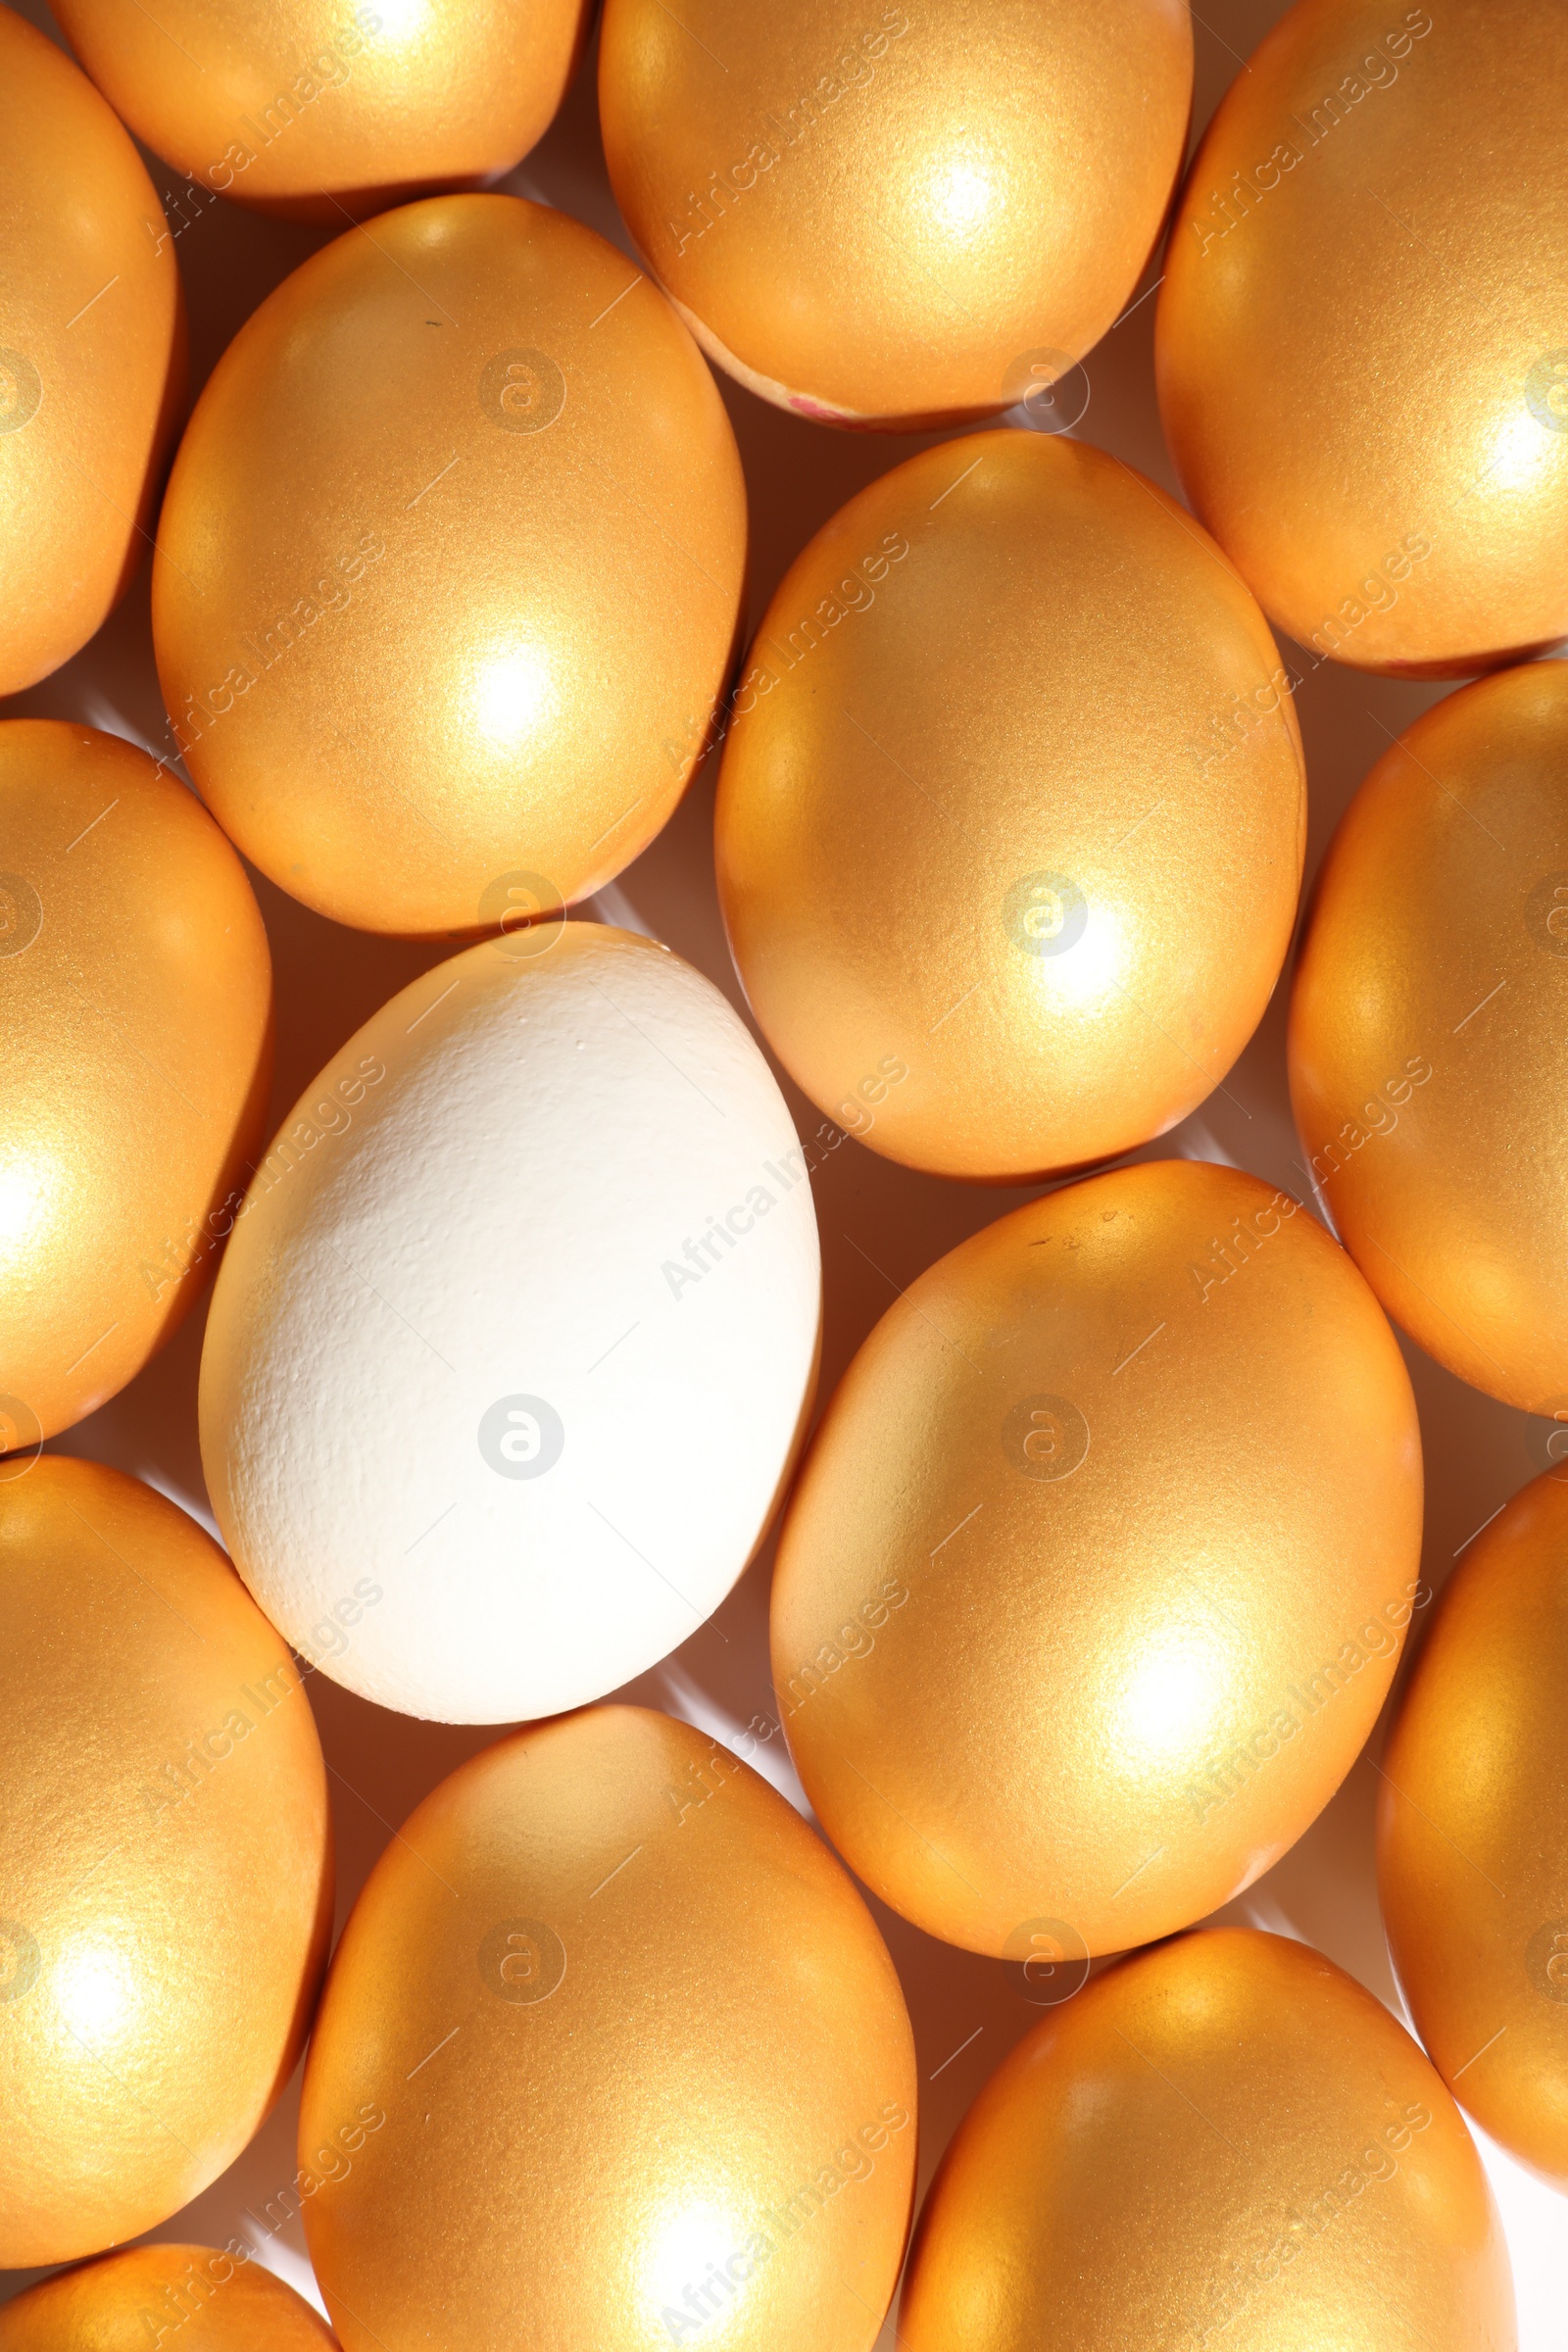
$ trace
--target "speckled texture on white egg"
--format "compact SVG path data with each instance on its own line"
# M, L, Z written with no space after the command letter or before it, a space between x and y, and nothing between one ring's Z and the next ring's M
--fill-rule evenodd
M820 1319L820 1263L810 1186L786 1104L749 1031L710 982L658 943L587 922L473 946L399 994L329 1063L284 1123L235 1223L213 1301L201 1371L201 1445L222 1537L252 1592L295 1647L361 1695L413 1715L478 1724L536 1717L595 1699L668 1654L727 1594L765 1532L810 1408Z

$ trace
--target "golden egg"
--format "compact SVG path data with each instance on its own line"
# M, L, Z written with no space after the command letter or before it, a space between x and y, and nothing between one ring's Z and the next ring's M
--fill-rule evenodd
M898 2279L914 2180L916 2082L909 2027L894 1966L862 1902L836 1861L782 1798L722 1744L658 1712L615 1706L588 1711L505 1740L451 1775L415 1812L372 1873L338 1945L307 2069L298 2147L306 2234L326 2304L348 2352L409 2352L431 2343L550 2346L552 2352L655 2352L710 2340L729 2352L869 2352Z
M1191 1936L1124 1963L1045 2018L994 2074L962 2124L923 2209L901 2313L900 2343L910 2352L1013 2352L1047 2343L1108 2352L1137 2344L1237 2352L1514 2352L1513 2281L1496 2209L1463 2121L1419 2048L1371 1994L1307 1945L1248 1930Z
M1536 1479L1484 1532L1461 1560L1423 1646L1385 1755L1380 1785L1379 1884L1393 1957L1417 2030L1446 2082L1492 2136L1559 2188L1568 2191L1568 1739L1563 1706L1568 1681L1568 1472Z
M1417 1593L1422 1512L1420 1443L1411 1389L1390 1327L1348 1258L1291 1197L1232 1168L1171 1160L1126 1167L1031 1202L972 1237L922 1275L877 1324L834 1396L798 1483L781 1537L772 1599L772 1672L790 1746L816 1816L854 1870L879 1896L932 1935L1026 1965L1040 1953L1068 1964L1164 1936L1236 1897L1303 1833L1352 1765L1386 1695Z
M243 1197L262 1133L272 1060L270 956L261 916L238 858L188 791L134 745L77 724L33 719L0 722L0 1092L7 1113L0 1136L0 1452L25 1447L88 1415L132 1378L184 1318L200 1293Z
M0 250L5 256L4 305L0 315L0 567L7 585L0 607L0 697L27 688L76 653L113 610L148 545L152 508L186 382L185 316L178 273L162 205L129 137L102 98L60 49L10 9L0 6Z
M333 1875L324 1765L299 1670L216 1545L191 1519L149 1488L96 1463L48 1455L26 1465L0 1462L0 1783L7 1792L0 1840L0 2138L6 2150L0 2266L28 2267L71 2260L155 2227L207 2187L252 2138L291 2073L308 2032L331 1926Z
M265 210L341 223L433 185L476 182L511 170L543 134L561 103L579 54L588 0L274 0L214 8L209 0L160 0L155 12L112 0L62 0L54 12L85 68L139 138L202 186Z
M1232 84L1192 166L1170 240L1157 322L1157 375L1165 434L1190 500L1278 623L1317 655L1377 671L1459 675L1544 648L1568 634L1568 60L1558 14L1533 0L1462 0L1430 9L1394 0L1297 0Z
M795 1081L833 1119L890 1157L955 1177L1015 1182L1122 1152L1176 1124L1223 1079L1263 1012L1291 938L1304 845L1304 773L1294 705L1263 616L1227 563L1169 499L1117 459L1061 439L1002 430L926 451L866 488L824 527L784 577L742 672L720 781L715 833L719 887L731 945L754 1013Z
M1520 667L1458 692L1419 718L1374 767L1346 813L1324 862L1298 962L1289 1024L1291 1087L1298 1128L1322 1197L1343 1239L1391 1315L1449 1370L1505 1401L1538 1413L1568 1412L1568 663Z
M600 59L600 113L611 180L632 237L710 356L757 394L827 423L909 427L994 413L1049 386L1105 333L1127 302L1159 231L1185 146L1193 82L1192 24L1180 0L943 0L917 9L871 0L856 11L835 0L688 0L674 13L658 0L607 0Z
M217 368L185 433L163 513L153 589L155 642L166 700L193 778L224 829L278 885L334 919L392 933L457 935L589 895L634 858L675 807L727 666L738 618L747 533L744 488L735 442L709 368L662 296L613 247L560 212L511 197L462 194L407 207L338 239L296 270L249 320Z
M310 2306L281 2280L252 2260L244 2241L236 2237L225 2250L183 2244L146 2244L51 2278L0 2307L0 2352L332 2352L336 2340Z

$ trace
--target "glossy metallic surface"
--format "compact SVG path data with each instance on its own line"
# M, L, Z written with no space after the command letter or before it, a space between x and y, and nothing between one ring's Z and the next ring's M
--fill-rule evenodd
M1291 1086L1298 1129L1336 1227L1390 1313L1439 1361L1492 1395L1534 1413L1568 1411L1568 664L1546 662L1513 670L1454 694L1419 718L1375 766L1344 817L1324 861L1295 978L1290 1034Z
M1535 1480L1481 1536L1459 1562L1418 1661L1386 1752L1380 1788L1379 1883L1392 1952L1418 2032L1450 2088L1493 2138L1562 2190L1568 2191L1568 1469L1567 1465Z
M383 0L375 7L340 0L160 0L155 12L116 0L61 0L56 15L86 70L138 136L192 179L245 204L340 224L432 187L475 181L511 170L541 136L561 103L585 31L588 0Z
M1512 2283L1502 2232L1481 2162L1454 2106L1418 2047L1374 1997L1308 1946L1250 1930L1192 1936L1124 1963L1044 2020L990 2080L962 2125L925 2205L902 2308L900 2342L911 2352L1032 2352L1054 2343L1081 2352L1122 2352L1129 2345L1278 2352L1511 2352L1516 2340Z
M0 723L0 1453L27 1446L84 1417L126 1384L185 1317L213 1270L259 1146L271 1069L271 966L262 917L238 858L184 785L123 739L55 720Z
M253 2136L293 2070L309 2027L332 1920L331 1841L322 1755L298 1670L221 1554L194 1521L138 1481L89 1462L47 1455L24 1470L0 1463L0 1764L6 1802L0 1833L0 2138L7 2152L0 2209L0 2267L28 2267L74 2259L155 2227L212 2182Z
M910 2029L891 1960L857 1891L812 1831L727 1748L662 1714L617 1706L588 1711L505 1740L454 1773L415 1812L374 1870L338 1946L306 2074L299 2147L310 2252L348 2352L405 2352L426 2344L549 2345L553 2352L653 2352L708 2339L731 2352L870 2352L903 2256L913 2189L916 2087Z
M152 506L185 388L185 319L179 278L159 197L126 132L92 85L54 45L9 8L0 7L0 252L4 257L0 355L0 696L15 693L49 673L86 644L113 608L148 547Z
M767 1039L799 1084L834 1120L893 1158L952 1176L1014 1182L1121 1152L1174 1125L1223 1079L1263 1011L1291 938L1305 837L1304 770L1294 709L1271 636L1250 595L1203 534L1145 477L1090 446L1000 431L931 449L868 486L818 534L784 577L743 669L718 792L715 852L725 920L742 982Z
M1316 654L1374 670L1463 675L1568 636L1568 63L1559 12L1531 0L1448 0L1430 9L1390 0L1298 0L1238 74L1194 162L1170 242L1157 324L1157 373L1165 433L1189 498L1278 623Z
M309 2304L244 2251L244 2240L235 2240L241 2253L195 2245L162 2243L135 2248L47 2279L0 2308L0 2352L149 2352L177 2344L179 2352L332 2352L335 2339Z
M935 0L919 7L838 0L693 0L673 13L659 0L608 0L601 45L600 101L609 173L632 236L710 355L759 395L828 423L908 427L993 413L1043 390L1099 340L1125 306L1157 235L1180 163L1193 91L1192 32L1187 8L1175 0Z
M197 786L235 842L280 886L333 918L382 932L461 935L593 892L639 852L675 806L704 735L737 629L745 550L745 495L734 439L709 368L662 296L612 246L562 213L507 196L461 195L406 207L337 240L295 271L249 320L215 370L182 443L164 511L154 576L154 632L165 696Z
M1413 1396L1392 1331L1349 1259L1292 1199L1234 1169L1174 1160L1128 1167L1034 1201L974 1236L915 1281L863 1345L822 1420L785 1521L772 1594L772 1672L792 1753L818 1817L853 1869L885 1900L935 1936L1027 1964L1053 1938L1066 1958L1114 1951L1188 1925L1241 1892L1296 1840L1334 1792L1365 1740L1390 1683L1418 1589L1422 1464Z

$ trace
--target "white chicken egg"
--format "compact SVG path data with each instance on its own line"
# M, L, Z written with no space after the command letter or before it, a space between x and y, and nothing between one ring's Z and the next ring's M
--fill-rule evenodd
M763 1537L809 1415L820 1329L820 1261L808 1173L780 1090L742 1021L709 981L658 943L591 923L554 923L473 946L396 996L334 1057L284 1122L236 1215L205 1338L200 1403L203 1462L222 1536L253 1594L296 1648L356 1693L413 1715L475 1724L540 1717L597 1698L667 1655L719 1605Z

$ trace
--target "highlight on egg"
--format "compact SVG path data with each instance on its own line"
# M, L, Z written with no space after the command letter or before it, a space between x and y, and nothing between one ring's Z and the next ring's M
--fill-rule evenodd
M896 2286L913 2201L917 2080L900 1981L875 1926L845 1871L790 1806L727 1747L689 1725L641 1708L592 1709L504 1740L460 1767L417 1807L369 1878L338 1945L306 2071L298 2144L308 2243L326 2305L348 2352L407 2352L429 2342L549 2344L557 2352L656 2352L711 2338L740 2352L870 2352Z
M332 1842L322 1755L299 1670L208 1535L171 1501L122 1473L85 1460L51 1456L0 1462L0 1778L8 1796L0 1828L0 2132L6 2151L0 2268L67 2262L151 2230L201 2193L248 2144L276 2101L303 2049L327 1955L333 1897Z
M707 1620L740 1576L767 1529L807 1424L815 1377L821 1274L808 1170L776 1083L744 1025L710 983L656 942L597 925L557 921L499 932L404 989L334 1056L274 1137L238 1216L208 1322L199 1394L203 1461L217 1518L242 1577L293 1645L340 1683L382 1705L445 1721L497 1723L547 1715L601 1695L657 1663Z
M746 543L746 497L735 441L709 368L662 296L614 247L558 210L504 195L456 195L404 207L341 237L294 270L247 321L210 378L180 446L162 515L152 587L155 654L175 739L203 798L238 847L281 888L332 919L382 932L457 938L589 897L641 851L674 808L706 739L738 626Z
M587 0L243 0L217 13L201 0L162 0L156 14L113 0L61 0L55 14L82 64L135 134L193 182L197 205L221 195L263 211L340 225L435 187L473 185L511 171L542 136L560 106L580 54L589 15Z
M1393 1332L1350 1260L1295 1199L1230 1167L1172 1160L1129 1166L1036 1200L967 1240L910 1284L862 1346L824 1414L784 1518L770 1608L773 1680L789 1746L814 1812L870 1890L930 1935L1020 1964L1072 1965L1172 1933L1234 1899L1299 1838L1337 1789L1370 1733L1420 1601L1421 1452L1413 1396Z
M35 1447L112 1398L173 1334L202 1294L241 1202L262 1137L272 1065L272 982L268 939L245 870L221 832L169 769L118 736L54 719L0 721L0 1089L8 1113L0 1146L0 1452Z
M225 2248L163 2243L134 2247L42 2280L0 2307L0 2352L60 2352L63 2346L90 2347L92 2352L142 2352L177 2338L181 2352L333 2352L337 2340L305 2300L254 2259L244 2238L234 2237Z
M695 0L674 14L659 0L607 0L600 49L600 111L609 174L630 235L712 360L761 398L829 424L915 429L1041 401L1121 314L1157 239L1180 165L1193 94L1193 32L1179 0L995 0L982 11L943 0L913 10L873 0L858 14L815 0Z
M1225 1077L1264 1010L1291 940L1305 841L1305 772L1288 675L1253 598L1187 514L1131 467L1088 445L1002 430L927 450L862 490L810 541L774 595L733 695L714 822L718 886L729 941L754 1014L792 1078L835 1121L895 1160L968 1181L1024 1182L1124 1152L1177 1124Z
M10 8L0 8L0 248L6 256L0 349L0 564L7 585L0 612L0 697L27 688L75 655L113 612L148 547L154 507L186 391L186 326L178 270L160 201L130 138L108 105L60 48Z
M911 2352L1013 2352L1022 2345L1071 2344L1076 2352L1120 2352L1128 2344L1179 2343L1233 2352L1321 2352L1330 2344L1401 2352L1512 2352L1517 2340L1511 2266L1485 2171L1456 2108L1420 2049L1371 1994L1308 1945L1255 1931L1228 1929L1188 1936L1123 1962L1045 2017L995 2072L963 2121L924 2204L900 2309L900 2341Z
M1192 164L1166 251L1156 328L1156 373L1164 433L1189 500L1275 620L1315 657L1398 675L1463 675L1544 650L1568 636L1568 160L1560 128L1568 103L1568 61L1554 15L1529 0L1460 0L1433 9L1368 0L1296 0L1235 77Z
M1424 713L1383 754L1347 810L1322 865L1298 956L1288 1032L1291 1093L1304 1157L1340 1235L1392 1317L1447 1369L1505 1402L1547 1417L1568 1406L1568 1190L1561 1178L1568 1125L1568 664L1541 662L1467 686Z
M1392 1954L1416 2030L1453 2094L1494 2140L1557 2188L1568 2192L1568 1750L1562 1706L1568 1664L1568 1477L1558 1468L1531 1483L1487 1526L1459 1560L1413 1671L1387 1747L1379 1781L1379 1886Z

